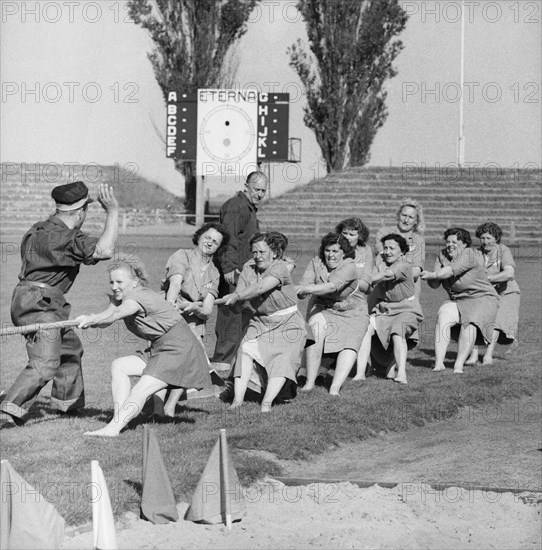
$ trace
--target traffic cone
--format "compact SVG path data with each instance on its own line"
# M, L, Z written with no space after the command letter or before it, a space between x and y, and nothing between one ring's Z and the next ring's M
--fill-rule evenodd
M65 522L53 505L48 502L14 470L8 460L2 460L0 466L1 501L0 506L0 546L1 550L30 549L59 549L62 543L65 533Z
M241 520L246 514L246 506L236 470L229 456L225 430L221 428L219 437L212 451L202 475L195 489L190 506L186 512L185 519L190 521L214 524L224 522L230 529L232 521Z
M118 550L117 541L113 514L107 485L101 468L97 460L91 460L91 474L93 486L96 487L97 495L92 501L93 530L94 538L94 550Z
M146 424L143 431L143 462L141 516L142 518L155 524L163 524L172 521L178 521L179 517L173 492L169 478L160 450L155 434Z

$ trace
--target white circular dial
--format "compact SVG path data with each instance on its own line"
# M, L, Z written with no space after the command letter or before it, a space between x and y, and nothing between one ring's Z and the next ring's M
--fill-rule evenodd
M229 163L240 161L253 148L256 137L254 125L249 115L239 107L228 105L223 105L211 110L202 120L200 128L200 142L207 155L216 161Z

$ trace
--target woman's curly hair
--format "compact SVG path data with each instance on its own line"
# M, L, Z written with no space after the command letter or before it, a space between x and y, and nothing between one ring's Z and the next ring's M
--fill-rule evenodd
M465 244L467 248L470 248L472 243L470 232L463 228L459 228L455 227L456 228L451 228L447 229L444 233L444 240L446 240L449 236L453 235L457 237L457 239Z
M336 226L335 230L337 233L341 233L345 230L350 230L358 232L358 246L364 246L369 236L369 229L363 222L360 218L349 218L344 220L343 220Z
M476 238L481 238L482 234L488 233L493 236L498 244L501 242L502 234L503 232L501 227L495 223L491 222L485 222L477 227L475 234Z
M279 232L275 231L270 231L263 233L256 233L250 240L250 249L255 244L262 241L266 243L269 247L275 254L277 259L281 259L288 245L288 241L287 237L283 234Z
M410 207L415 209L417 214L417 220L413 227L413 231L417 233L423 233L426 227L423 212L423 208L421 204L416 200L411 198L406 198L401 201L399 208L396 213L397 221L399 219L401 212L404 207Z
M409 251L409 246L405 238L398 234L393 233L385 236L381 239L382 246L387 241L394 241L398 244L403 255Z
M325 265L325 256L324 254L325 248L333 245L338 244L344 253L344 258L355 258L355 249L351 246L346 238L342 234L330 232L322 238L319 250L319 257Z
M229 232L226 229L221 223L215 222L209 222L203 224L194 234L192 238L192 244L197 245L201 236L210 229L214 229L222 235L222 241L215 254L220 254L224 249L228 243L230 238Z
M133 255L131 256L120 257L112 261L107 268L108 273L110 273L114 270L119 269L124 269L130 273L133 278L138 280L142 286L147 287L149 286L149 277L145 266L138 257Z

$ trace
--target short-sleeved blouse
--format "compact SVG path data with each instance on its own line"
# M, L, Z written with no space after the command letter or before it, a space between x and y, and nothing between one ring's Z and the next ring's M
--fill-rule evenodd
M452 268L453 275L452 277L442 281L442 285L448 293L451 300L460 300L470 298L476 298L486 296L498 296L493 286L489 281L485 271L480 265L477 252L471 248L463 248L460 256L452 260L448 257L445 249L443 249L437 258L435 264L435 271L438 271L444 267L449 266Z
M169 257L166 267L166 279L170 279L174 275L178 274L182 275L182 282L180 292L181 297L191 302L202 300L209 294L217 298L220 276L219 271L212 261L204 262L196 249L180 249Z
M400 259L391 265L386 267L387 270L391 270L394 276L393 280L379 282L377 287L380 300L387 302L398 302L413 297L415 293L415 288L412 271L412 265L404 259Z
M503 271L505 267L510 266L515 269L516 265L510 250L505 244L498 244L493 249L493 250L486 254L479 248L482 268L483 266L488 276L497 274ZM495 283L494 286L499 295L504 295L516 293L520 293L519 287L515 279L505 282Z
M356 247L355 252L355 265L357 273L358 282L363 281L369 285L368 289L364 293L364 295L370 292L370 286L372 281L373 259L372 249L366 245L361 247Z
M315 257L307 267L301 281L301 285L330 283L334 284L337 290L328 294L321 296L313 295L314 303L327 307L332 307L339 302L343 302L357 290L358 284L358 276L354 259L346 258L333 270L329 271L324 263L319 257Z
M132 316L123 319L128 330L140 338L152 341L156 340L172 328L181 318L178 311L158 293L148 288L143 287L127 292L122 302L128 300L135 300L143 309Z
M236 290L241 291L250 286L267 277L273 277L279 280L279 285L267 292L250 300L250 304L258 315L268 315L291 307L297 305L297 299L295 286L291 277L290 272L283 260L274 260L270 266L262 273L258 273L254 260L249 260L244 266L239 278Z

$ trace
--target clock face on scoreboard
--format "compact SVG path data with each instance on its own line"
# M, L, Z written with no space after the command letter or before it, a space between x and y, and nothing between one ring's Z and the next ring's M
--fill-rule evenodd
M245 109L231 104L227 104L214 107L203 115L199 128L199 142L208 159L220 163L237 163L246 160L255 161L256 130L253 118Z

